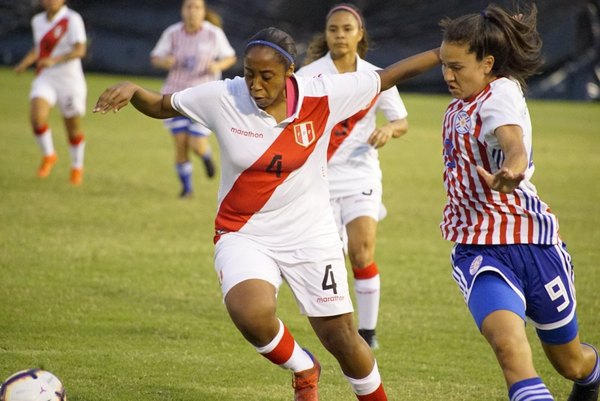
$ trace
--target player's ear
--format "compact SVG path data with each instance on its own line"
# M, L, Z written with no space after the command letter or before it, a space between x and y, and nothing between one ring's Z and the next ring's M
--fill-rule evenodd
M484 71L487 75L488 74L492 71L495 61L495 60L494 56L490 55L486 55L483 60Z
M287 78L291 77L295 70L295 64L292 63L287 70L285 74L286 78Z

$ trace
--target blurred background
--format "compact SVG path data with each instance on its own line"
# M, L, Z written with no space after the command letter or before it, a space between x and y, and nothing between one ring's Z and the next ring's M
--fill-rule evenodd
M546 63L541 74L530 80L529 96L533 98L566 99L592 101L600 101L600 0L544 0L537 2L539 11L538 28L543 38ZM90 49L83 65L86 71L152 76L164 74L150 66L149 54L164 28L180 19L180 0L68 0L67 4L81 14L86 25ZM366 59L379 66L384 67L402 58L439 45L440 35L438 23L441 19L481 11L490 1L470 0L357 0L351 1L363 10L372 45ZM275 26L290 33L296 39L301 64L307 44L315 33L323 29L326 12L338 1L314 0L206 0L207 6L222 17L224 31L240 57L245 41L258 30L270 26ZM39 9L38 0L0 0L0 64L13 66L32 46L30 19ZM434 93L447 93L438 69L402 84L401 90ZM241 57L236 66L225 73L225 77L243 74ZM515 1L495 1L499 5L515 10Z

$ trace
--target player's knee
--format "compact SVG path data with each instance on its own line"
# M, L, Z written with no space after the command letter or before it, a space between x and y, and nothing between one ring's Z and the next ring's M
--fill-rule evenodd
M488 340L501 366L506 367L511 366L524 358L528 358L531 352L527 339L514 335L499 334L494 336L489 336Z

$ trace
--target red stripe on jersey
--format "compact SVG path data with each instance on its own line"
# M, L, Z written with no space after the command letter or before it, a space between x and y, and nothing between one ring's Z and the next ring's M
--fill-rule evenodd
M327 97L305 97L298 115L279 135L267 150L248 168L242 172L220 204L215 223L216 234L214 240L215 244L218 240L221 233L238 231L265 205L279 185L283 183L290 174L303 166L306 161L313 152L319 139L323 136L326 123L330 114ZM314 139L308 146L300 145L297 141L295 130L300 124L312 124Z
M52 52L62 37L67 33L69 19L66 17L57 22L51 29L47 31L40 41L39 50L38 60L49 57ZM38 74L41 70L39 67L37 71Z
M371 109L375 104L380 94L378 94L365 109L362 110L345 120L335 125L331 134L327 152L327 160L330 160L333 155L352 131L356 125Z
M295 341L293 337L284 324L284 331L283 335L281 339L274 349L270 352L262 355L275 364L280 365L284 364L289 360L292 355L295 345Z

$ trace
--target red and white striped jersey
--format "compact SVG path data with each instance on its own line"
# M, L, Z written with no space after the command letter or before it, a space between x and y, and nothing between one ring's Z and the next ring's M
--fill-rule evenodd
M240 77L208 83L175 93L172 97L172 105L178 111L205 126L215 133L220 146L221 164L221 179L218 197L218 210L215 224L216 240L224 233L247 236L270 249L291 251L303 248L341 246L329 200L327 173L327 149L331 130L337 123L370 104L379 91L380 79L375 71L323 76L316 78L293 77L298 87L297 105L294 113L280 123L258 107L250 95L244 79Z
M175 66L169 70L165 83L162 89L162 94L173 93L203 83L220 79L222 74L213 74L208 71L209 63L228 57L234 56L235 52L222 29L205 20L198 31L192 33L186 32L183 21L176 23L166 28L151 52L151 56L160 57L173 56L176 60Z
M45 11L37 14L32 18L31 23L33 34L35 48L39 59L49 57L55 57L70 53L73 49L74 45L78 43L85 44L87 40L84 24L80 14L70 9L66 6L62 6L55 16L50 20L47 19L47 14ZM80 58L75 58L53 65L42 70L38 70L38 74L43 74L62 79L68 82L71 78L80 79L83 75L82 65Z
M348 196L364 190L366 181L371 183L374 179L381 182L382 177L377 150L366 142L377 126L377 112L381 111L389 122L407 117L407 111L395 86L381 93L369 107L359 111L349 118L342 121L335 126L331 135L328 152L330 189L332 198ZM298 71L298 75L310 77L318 76L322 74L339 74L329 52L325 56L303 67ZM357 71L373 71L381 68L361 59L357 54Z
M454 99L448 106L443 123L443 134L444 182L447 193L447 203L443 212L443 220L440 226L444 238L457 243L489 245L494 244L555 244L559 241L557 220L548 207L537 195L536 189L530 180L534 171L532 156L532 133L530 117L524 96L518 83L508 78L500 78L490 83L480 94L466 100ZM495 133L496 128L506 125L519 125L523 132L523 139L529 158L529 165L525 173L526 177L512 194L504 194L490 189L476 172L476 165L481 166L494 174L502 165L504 156Z

